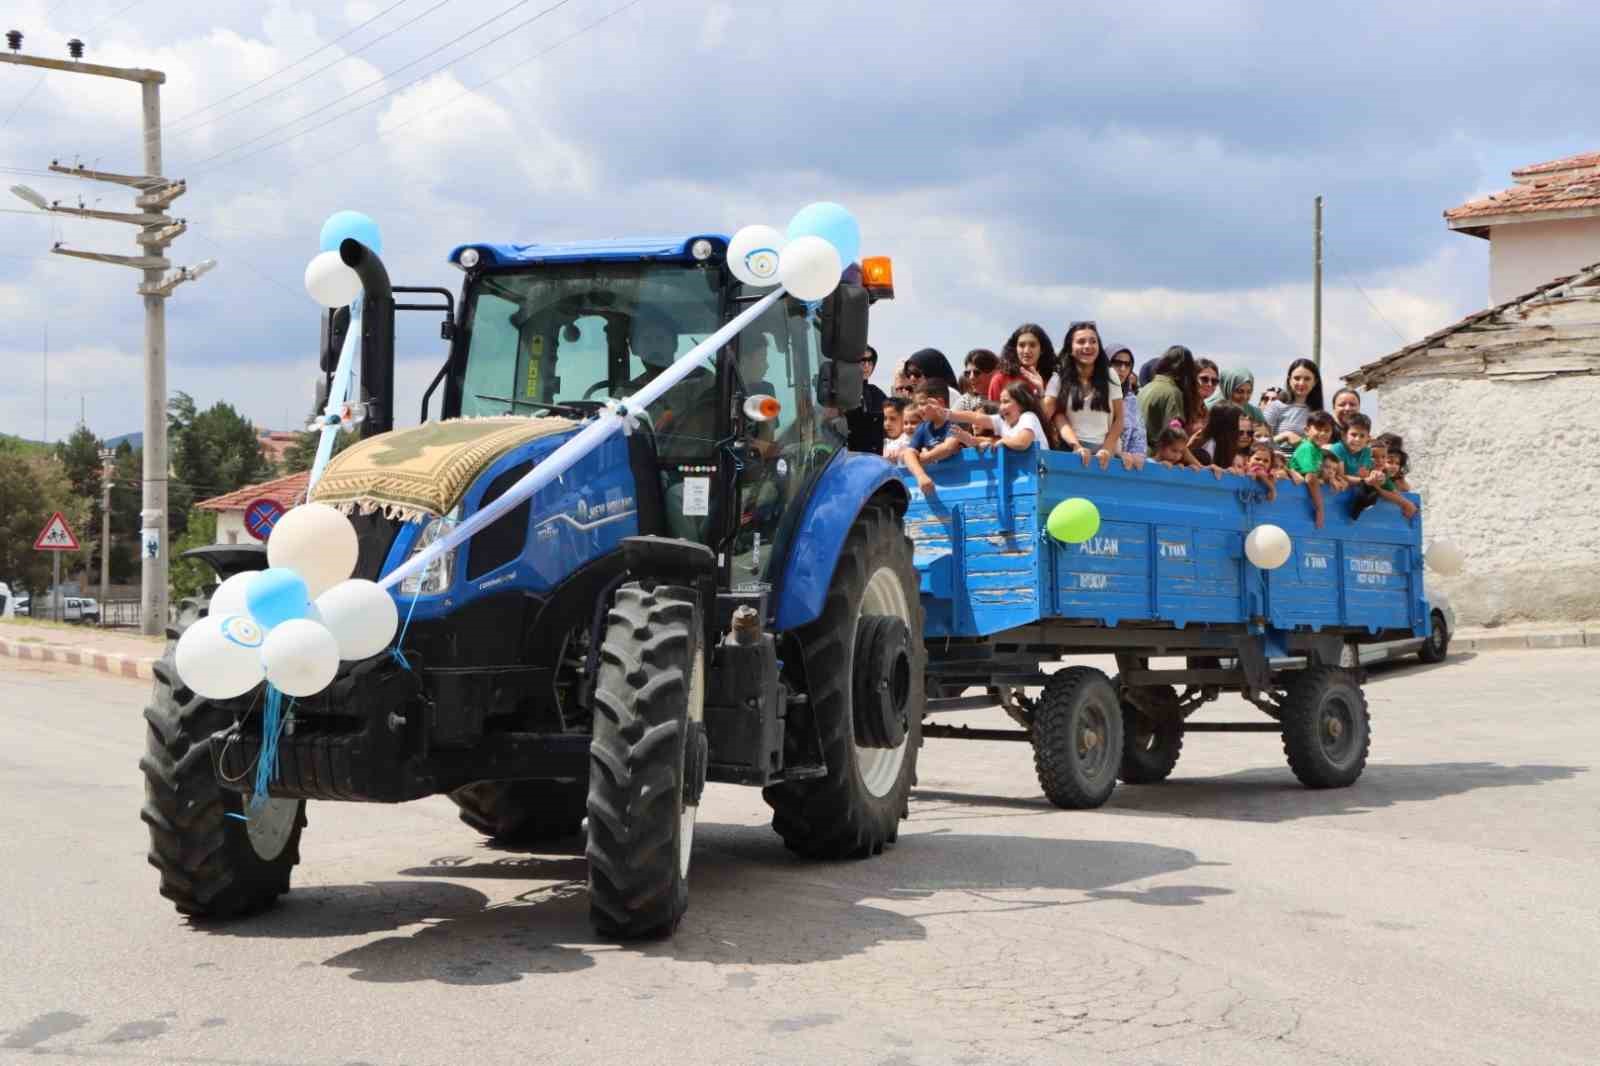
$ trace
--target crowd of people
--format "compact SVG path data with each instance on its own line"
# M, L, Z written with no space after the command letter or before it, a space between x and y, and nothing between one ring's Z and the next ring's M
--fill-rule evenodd
M1417 507L1400 493L1410 491L1403 439L1394 433L1375 434L1355 389L1339 389L1326 405L1320 371L1312 361L1298 358L1289 365L1283 384L1256 393L1255 377L1249 369L1224 370L1179 344L1139 366L1129 346L1104 342L1094 321L1071 322L1058 349L1043 326L1028 322L1016 328L998 352L981 348L968 352L959 376L941 350L925 347L904 360L895 371L891 395L869 384L863 410L850 419L851 448L880 452L909 470L926 493L934 486L926 468L967 448L1025 450L1033 446L1075 452L1105 469L1114 458L1135 469L1149 462L1241 476L1258 482L1272 499L1282 486L1303 487L1317 527L1325 525L1326 495L1355 490L1344 503L1353 519L1382 499L1395 503L1409 520ZM877 352L869 347L864 362L869 377L877 363Z

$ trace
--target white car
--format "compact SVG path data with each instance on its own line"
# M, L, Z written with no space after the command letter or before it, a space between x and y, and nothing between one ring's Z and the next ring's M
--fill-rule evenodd
M1349 667L1387 661L1415 654L1425 663L1436 663L1444 661L1455 625L1455 616L1447 595L1440 589L1428 587L1427 592L1432 624L1428 638L1413 638L1372 644L1347 645L1340 664Z
M9 586L0 581L0 619L11 618L15 617L16 611L16 605L15 598L11 593Z

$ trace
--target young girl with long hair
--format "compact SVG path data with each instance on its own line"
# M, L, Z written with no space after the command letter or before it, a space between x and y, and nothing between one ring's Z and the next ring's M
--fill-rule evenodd
M1123 408L1120 388L1114 384L1108 358L1094 322L1074 322L1069 327L1063 342L1064 359L1061 370L1048 380L1042 405L1048 425L1056 434L1063 449L1098 456L1103 466L1121 451Z
M1323 410L1324 406L1320 371L1310 359L1301 358L1293 361L1288 370L1284 397L1269 403L1263 413L1269 431L1280 450L1292 450L1304 438L1306 421L1311 412Z
M991 402L998 402L1006 386L1015 382L1022 382L1037 396L1042 396L1047 382L1056 370L1057 355L1047 333L1036 323L1026 323L1016 328L999 354L999 370L990 378L988 398Z

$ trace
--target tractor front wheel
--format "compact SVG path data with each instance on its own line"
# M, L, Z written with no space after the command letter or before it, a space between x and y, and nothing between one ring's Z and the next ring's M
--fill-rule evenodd
M460 820L492 840L508 843L533 843L575 836L580 830L586 811L587 781L510 780L506 781L479 781L450 792L450 798L458 807Z

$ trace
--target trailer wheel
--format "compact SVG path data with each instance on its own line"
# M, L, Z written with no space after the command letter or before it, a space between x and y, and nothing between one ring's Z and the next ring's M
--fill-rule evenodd
M140 814L151 836L148 860L160 873L160 892L184 915L217 919L238 917L267 908L289 889L291 870L299 861L298 844L306 822L303 799L269 799L256 811L247 811L242 794L220 787L210 753L210 735L234 724L234 710L201 698L182 685L174 665L174 643L169 641L165 656L155 664L153 696L144 713L148 726L146 752L138 763L145 778L145 798Z
M701 612L694 589L632 582L619 587L608 616L597 679L587 801L590 910L592 922L601 934L627 939L671 935L686 909L688 875L695 822L707 768L704 722L705 675Z
M1436 610L1431 613L1431 632L1419 651L1419 657L1422 662L1432 664L1445 661L1451 636L1442 612Z
M1162 782L1171 774L1179 759L1183 744L1184 730L1176 692L1170 685L1145 686L1140 693L1141 700L1156 713L1149 714L1124 696L1121 701L1123 725L1123 741L1118 778L1127 784L1152 784ZM1121 694L1122 686L1113 678L1113 684Z
M1123 716L1116 688L1102 671L1087 667L1068 667L1049 676L1033 720L1033 743L1038 780L1049 802L1064 809L1090 809L1103 805L1114 790L1123 743Z
M923 618L910 541L888 504L870 503L857 516L838 558L820 617L798 631L810 704L820 738L827 771L824 777L773 785L762 793L774 812L772 824L788 848L805 857L821 859L865 858L897 840L899 820L906 815L920 745L926 658L922 637Z
M461 821L491 839L510 843L528 843L559 839L575 835L580 831L586 811L587 781L513 780L509 781L479 781L450 792L450 798L458 807Z
M1352 672L1340 668L1315 667L1304 670L1290 687L1282 709L1282 739L1289 766L1297 778L1308 788L1349 787L1360 777L1367 760L1371 740L1370 723L1365 697Z

